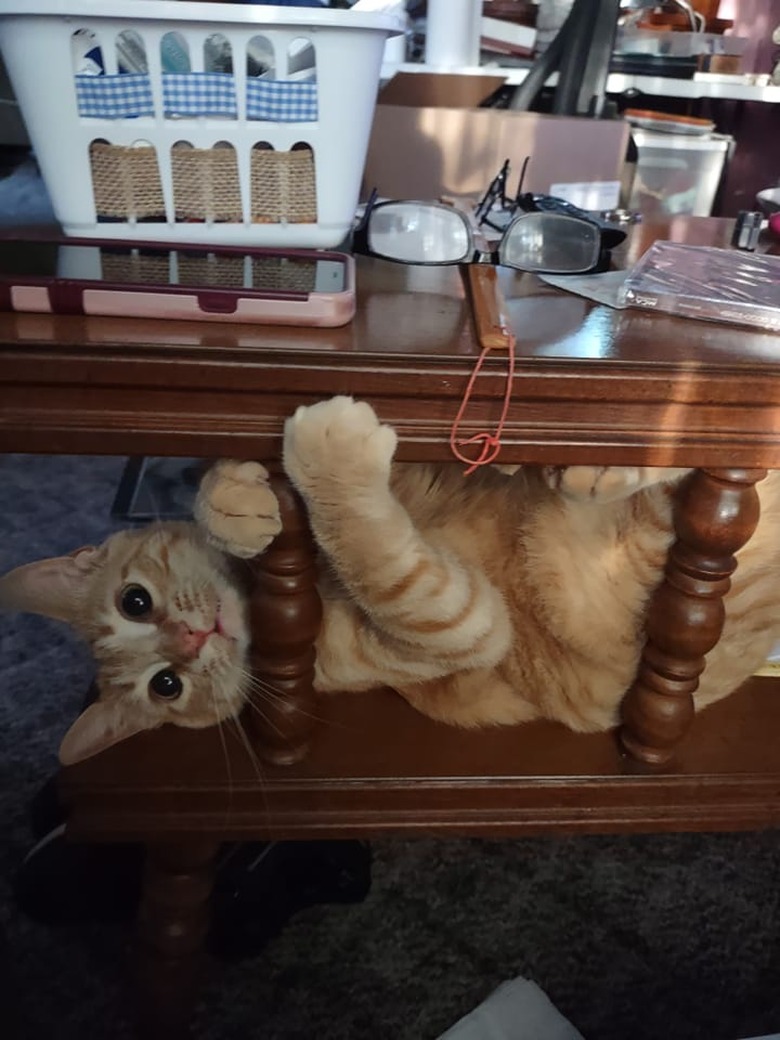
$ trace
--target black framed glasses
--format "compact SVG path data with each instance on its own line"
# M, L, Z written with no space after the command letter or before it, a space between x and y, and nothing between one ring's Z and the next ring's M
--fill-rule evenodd
M373 195L367 204L363 218L353 234L353 251L405 264L442 265L483 263L498 264L523 271L565 274L585 273L597 269L603 256L600 226L590 220L555 212L522 212L513 217L503 231L497 245L488 244L479 231L463 212L444 203L413 201L374 201Z
M560 197L523 191L525 177L531 157L526 156L522 164L516 190L513 196L507 195L510 161L506 159L475 207L474 218L477 226L490 228L495 232L502 233L514 216L520 212L542 212L557 213L590 221L600 228L602 253L598 265L594 270L604 270L609 266L610 252L626 238L626 231L600 216L585 210Z

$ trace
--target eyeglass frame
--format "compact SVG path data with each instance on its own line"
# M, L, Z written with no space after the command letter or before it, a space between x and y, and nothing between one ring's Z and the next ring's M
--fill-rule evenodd
M474 238L480 235L479 228L475 228L462 211L445 203L434 201L406 200L384 200L376 203L377 192L374 188L366 203L362 217L352 232L352 252L410 266L455 266L461 264L484 264L505 266L513 270L530 271L541 274L557 272L540 268L523 268L504 262L504 246L512 230L520 222L535 215L536 211L523 211L517 214L501 232L501 236L495 249L480 249ZM372 213L386 206L396 205L400 202L444 210L460 219L465 229L470 250L462 258L454 260L433 260L429 261L407 260L389 256L371 249L368 240L368 229ZM547 212L545 216L579 222L594 228L599 234L599 252L594 267L588 268L588 272L602 270L609 260L609 254L604 249L601 242L601 228L598 222L572 214Z
M588 212L561 197L522 191L530 158L529 154L523 161L514 198L507 197L506 190L511 160L506 159L475 207L474 216L479 227L484 224L500 234L504 228L489 219L489 215L498 201L502 211L514 214L519 210L528 213L538 212L555 213L589 221L597 225L601 233L602 255L595 270L604 270L609 266L610 250L619 245L626 237L625 230L611 222Z

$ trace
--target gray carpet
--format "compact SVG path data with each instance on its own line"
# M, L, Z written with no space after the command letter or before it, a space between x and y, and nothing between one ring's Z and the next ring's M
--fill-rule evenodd
M300 912L257 958L234 965L215 965L196 1016L196 1040L433 1040L504 980L522 974L534 979L588 1040L731 1040L780 1030L779 910L780 835L771 832L745 835L618 837L508 841L382 841L375 843L373 887L365 902L351 906L320 906ZM91 673L83 648L60 625L31 617L5 617L0 628L0 806L0 1035L8 1040L67 1040L87 1035L97 1040L125 1040L130 1036L121 984L129 931L115 926L48 927L30 922L12 902L12 880L31 843L28 802L56 767L57 742L77 712ZM108 514L123 469L123 459L0 456L0 569L100 539L113 527ZM0 187L0 216L13 212L8 199L21 197L33 213L28 179L21 177ZM35 213L46 214L45 199Z
M300 912L257 958L234 965L216 964L198 1012L195 1035L202 1040L433 1040L504 980L521 973L534 979L588 1040L731 1040L780 1030L778 879L780 875L780 837L769 832L743 835L622 837L488 841L376 841L373 886L365 902L351 906L320 906ZM130 1036L120 984L129 932L121 926L42 926L25 919L11 900L11 879L31 844L27 807L34 793L54 769L57 741L78 710L91 665L81 646L58 624L30 617L6 617L0 630L1 718L0 932L4 935L6 961L0 980L8 990L3 1007L17 1005L18 1037L30 1040L90 1036L118 1040ZM102 538L113 526L108 514L123 467L117 458L0 457L0 485L3 489L0 558L1 568Z

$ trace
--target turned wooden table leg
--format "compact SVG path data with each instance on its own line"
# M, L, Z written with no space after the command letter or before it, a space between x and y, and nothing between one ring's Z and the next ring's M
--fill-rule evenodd
M209 905L214 879L214 861L219 847L217 843L203 840L153 843L148 845L135 953L135 971L139 993L137 1011L140 1036L147 1040L163 1036L167 1040L187 1036L203 959L204 943L209 924Z
M251 622L253 635L252 668L256 681L252 707L244 713L243 721L253 738L260 757L278 764L289 764L305 757L315 725L316 705L313 687L315 654L314 644L320 627L322 608L316 585L315 550L303 504L283 474L272 474L270 481L280 505L282 530L267 551L253 561L255 584L251 607Z
M737 565L733 554L748 541L758 523L759 505L755 484L767 474L765 470L727 469L696 470L680 489L675 508L675 527L677 539L669 554L664 580L652 598L647 623L647 641L635 682L625 697L620 741L631 756L651 766L667 766L694 716L693 696L705 665L704 655L717 644L724 622L723 598L730 586L730 577Z

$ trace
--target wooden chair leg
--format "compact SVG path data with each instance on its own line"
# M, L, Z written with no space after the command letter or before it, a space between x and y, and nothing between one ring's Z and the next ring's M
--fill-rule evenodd
M664 580L652 599L647 624L647 639L636 681L625 697L620 741L629 754L641 762L653 767L668 766L694 715L693 696L705 665L704 655L717 644L724 622L723 598L730 586L730 577L736 567L735 552L749 540L759 519L759 499L754 485L766 475L766 470L728 469L697 470L681 488L675 511L676 541L670 552Z
M244 713L243 722L253 737L257 752L262 758L277 764L290 764L305 757L315 727L316 705L313 685L315 657L314 644L320 628L322 609L316 585L315 549L303 503L283 474L271 474L270 482L280 504L282 530L267 551L253 561L255 580L251 611L251 623L253 635L252 668L256 683L252 707Z
M135 951L135 973L138 989L137 1011L139 1035L146 1040L187 1038L204 954L204 943L209 924L209 903L214 883L214 862L220 844L204 840L150 843L148 847Z

